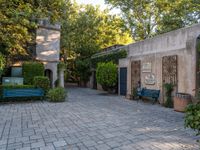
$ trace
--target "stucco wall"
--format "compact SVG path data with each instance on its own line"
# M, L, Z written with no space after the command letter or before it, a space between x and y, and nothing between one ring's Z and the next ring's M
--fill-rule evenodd
M131 94L131 61L139 60L141 61L141 65L146 62L151 62L152 66L152 73L155 74L156 79L156 83L153 85L148 85L144 83L144 78L148 73L141 72L141 82L143 87L162 90L162 56L178 55L178 87L176 92L180 92L189 93L193 95L196 93L192 90L196 88L196 40L200 33L200 23L191 27L181 29L164 34L154 37L155 38L145 40L140 42L134 43L124 47L128 52L128 58L119 60L119 67L127 67L128 71L127 72L127 95ZM161 93L161 100L162 98L162 91Z

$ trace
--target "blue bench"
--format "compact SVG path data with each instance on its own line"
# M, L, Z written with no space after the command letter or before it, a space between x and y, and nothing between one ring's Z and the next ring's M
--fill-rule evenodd
M44 90L40 88L34 88L36 89L32 88L29 88L25 89L3 89L3 98L7 98L18 97L43 97L44 95Z
M152 98L153 100L153 105L158 99L160 94L160 90L158 90L150 89L142 88L142 90L137 92L137 96L142 97Z

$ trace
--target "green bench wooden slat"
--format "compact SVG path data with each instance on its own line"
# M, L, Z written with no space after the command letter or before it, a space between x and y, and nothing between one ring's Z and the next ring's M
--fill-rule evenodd
M149 98L147 97L153 98L153 103L155 103L158 99L160 94L160 90L150 89L142 88L142 90L137 92L137 96L142 97L146 97Z
M16 97L40 97L44 96L44 90L40 88L35 88L37 89L32 88L28 88L26 89L3 89L3 98Z

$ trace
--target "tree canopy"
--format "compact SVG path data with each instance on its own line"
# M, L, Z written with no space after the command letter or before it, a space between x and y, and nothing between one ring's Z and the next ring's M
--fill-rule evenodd
M57 20L61 18L62 13L66 10L65 7L67 1L63 0L0 0L0 19L1 17L0 24L0 45L1 51L3 54L10 55L20 55L18 54L26 55L27 53L26 49L27 43L31 42L33 38L32 32L29 31L37 27L36 20L39 18L43 18L47 17L51 19L52 22Z
M66 62L71 59L69 67L71 68L67 71L71 71L74 73L83 81L88 81L90 74L90 66L91 64L90 57L97 52L100 52L100 50L113 45L118 44L128 44L132 42L131 33L129 29L125 26L124 22L121 18L114 15L110 15L108 10L100 10L99 6L85 5L78 5L77 3L73 3L69 10L66 14L63 20L62 25L61 49L62 56Z
M123 14L122 15L128 26L132 31L132 36L136 41L145 39L154 36L154 35L163 33L193 24L198 22L200 18L200 1L198 0L104 0L109 4L110 4L114 7L120 8Z

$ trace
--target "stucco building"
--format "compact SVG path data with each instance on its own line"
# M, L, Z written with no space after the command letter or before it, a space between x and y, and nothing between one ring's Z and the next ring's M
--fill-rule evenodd
M175 85L174 92L179 92L188 93L195 97L195 89L199 88L200 84L199 77L200 75L198 71L199 69L199 55L198 44L200 44L200 24L197 24L190 27L180 29L156 36L156 37L128 45L122 47L126 49L128 54L127 58L121 59L119 61L119 95L125 95L128 99L132 93L132 89L136 87L138 82L141 82L142 87L145 87L151 89L161 89L160 101L162 104L163 100L163 85L166 83L172 83Z

